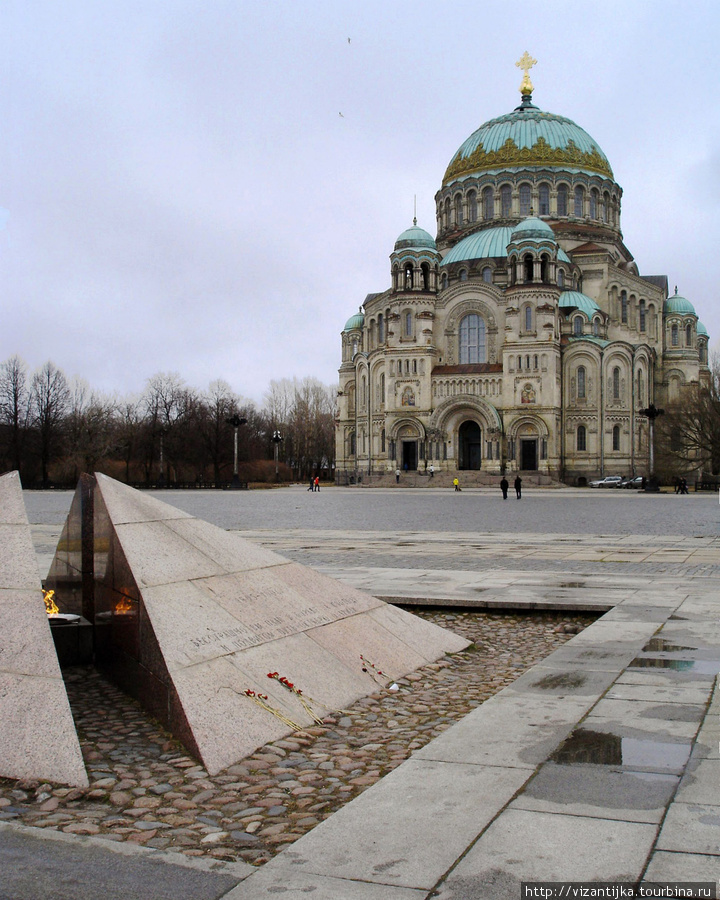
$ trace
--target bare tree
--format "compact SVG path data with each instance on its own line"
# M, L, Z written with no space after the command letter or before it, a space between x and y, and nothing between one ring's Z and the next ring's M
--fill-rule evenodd
M39 438L42 480L44 485L49 482L49 468L51 461L63 455L61 445L64 420L70 401L70 393L65 375L49 360L44 366L33 375L31 391L31 404L34 424L37 429Z
M115 446L115 416L117 408L116 401L91 391L86 382L81 379L74 379L70 387L69 410L65 421L68 449L67 463L73 467L73 480L76 480L81 472L94 472L102 460L110 456Z
M686 387L680 400L666 405L665 415L659 418L656 425L656 445L660 464L666 476L682 475L692 471L699 473L705 472L714 476L720 475L720 356L714 354L711 359L709 383L693 384Z
M27 384L27 366L16 354L0 366L0 422L5 433L6 453L10 468L20 471L24 468L24 451L30 423L30 395Z

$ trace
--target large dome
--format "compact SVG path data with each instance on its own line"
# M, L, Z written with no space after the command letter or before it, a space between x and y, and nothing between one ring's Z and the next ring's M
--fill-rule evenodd
M510 113L486 122L465 141L454 156L444 176L443 187L468 175L485 171L526 166L583 170L613 178L612 170L606 156L595 141L579 126L570 119L541 110L524 100L523 104Z

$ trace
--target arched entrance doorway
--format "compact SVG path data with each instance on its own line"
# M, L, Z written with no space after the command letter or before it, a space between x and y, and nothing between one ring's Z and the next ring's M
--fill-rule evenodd
M464 421L460 427L458 435L459 449L459 456L458 465L460 470L478 470L481 468L482 452L482 432L480 427L475 421Z
M538 470L539 451L539 437L537 429L533 424L527 423L520 426L517 433L518 449L518 461L520 469L526 471L534 471Z

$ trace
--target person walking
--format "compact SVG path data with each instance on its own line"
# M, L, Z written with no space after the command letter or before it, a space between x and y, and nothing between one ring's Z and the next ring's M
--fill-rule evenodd
M308 491L314 492L314 478L312 474L310 476Z
M514 481L514 486L516 493L516 499L521 499L522 480L518 474Z
M314 488L316 492L320 492L320 481L319 476L316 476L314 482Z
M509 483L504 475L500 483L500 487L502 492L503 500L507 500L508 495Z
M400 471L399 467L395 469L396 484L399 483L400 477Z
M459 480L456 476L453 481L454 489L457 493L461 491L461 489L459 485Z
M429 467L429 477L432 478L434 477L434 466L431 464Z

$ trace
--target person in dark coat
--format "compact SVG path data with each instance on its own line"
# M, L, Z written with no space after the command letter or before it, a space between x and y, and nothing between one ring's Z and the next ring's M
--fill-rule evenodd
M503 499L506 500L508 495L509 483L504 475L500 483L501 491L502 491Z
M514 481L514 486L516 493L516 498L521 499L522 480L518 474Z

